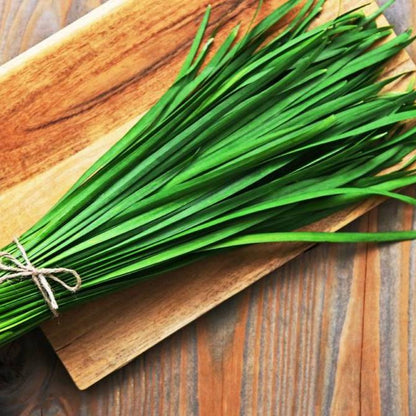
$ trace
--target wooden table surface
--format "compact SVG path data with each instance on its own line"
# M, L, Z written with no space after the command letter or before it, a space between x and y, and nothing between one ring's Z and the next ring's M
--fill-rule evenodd
M380 246L368 245L319 245L186 327L87 391L78 391L40 331L34 331L20 340L0 349L0 416L39 415L209 415L318 415L323 414L346 415L416 415L416 242ZM6 61L104 2L99 0L0 0L0 63ZM416 227L416 220L413 209L390 201L353 224L348 229L360 231ZM416 0L399 0L386 14L399 30L416 24ZM416 46L408 52L416 59ZM415 196L414 189L408 193Z

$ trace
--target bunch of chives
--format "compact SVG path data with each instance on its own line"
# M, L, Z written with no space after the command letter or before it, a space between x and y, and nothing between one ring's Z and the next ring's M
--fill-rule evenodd
M40 268L63 267L76 270L82 278L82 287L76 296L57 284L52 284L57 301L62 310L204 257L243 244L286 241L327 241L331 242L386 241L415 238L414 231L376 234L294 232L300 228L373 195L395 198L416 205L416 200L396 193L396 189L416 183L412 157L398 169L382 173L400 162L416 148L416 128L405 130L401 122L416 118L415 91L385 94L381 90L398 77L379 80L385 64L412 42L410 31L383 42L392 32L391 27L377 27L375 19L383 10L367 17L359 10L354 10L311 30L308 25L319 12L324 1L307 0L299 9L300 0L290 0L238 39L239 26L234 28L210 60L206 62L214 38L202 43L211 13L208 9L177 79L165 94L133 128L86 172L48 214L19 238L33 264ZM49 318L51 313L40 292L30 279L10 279L0 285L0 344L12 340ZM294 19L276 36L270 40L271 29L292 10L298 10ZM13 243L3 249L21 260L19 249Z

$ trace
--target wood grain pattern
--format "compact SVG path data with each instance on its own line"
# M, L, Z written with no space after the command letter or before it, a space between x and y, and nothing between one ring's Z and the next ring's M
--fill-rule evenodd
M269 272L275 269L305 250L309 246L302 245L271 245L240 250L196 264L114 295L63 314L59 321L51 321L45 324L43 328L52 344L77 385L81 388L87 387L128 362L158 342L228 298L245 288ZM317 224L315 230L337 230L374 206L372 202L359 208L345 211ZM392 65L392 71L401 71L414 67L404 52ZM320 18L322 22L328 19L339 9L334 8L334 3L328 2ZM108 17L103 17L101 27L104 27ZM8 197L9 204L14 200ZM66 171L58 167L59 172ZM92 355L85 351L93 351Z
M131 360L174 332L256 281L263 276L281 266L305 250L308 246L304 244L271 244L257 247L249 247L209 259L179 270L139 284L129 289L79 307L75 310L63 313L59 319L46 322L42 327L44 331L78 387L86 388ZM352 208L318 223L308 229L333 231L347 224L376 205L377 201L370 201L358 208Z
M261 410L270 410L270 414L329 414L347 408L347 414L356 414L361 406L364 414L378 414L367 409L383 409L385 414L411 414L414 409L414 358L411 354L415 339L414 320L414 262L409 249L402 251L401 262L396 255L398 243L394 252L383 251L385 271L404 263L399 292L409 306L397 314L397 292L390 293L393 280L384 280L384 286L380 287L381 275L373 272L380 256L379 249L353 246L319 246L190 325L85 393L77 391L40 334L34 334L2 351L0 358L0 404L1 414L9 415L32 414L104 415L157 414L214 414L213 409L220 409L222 414L262 414ZM380 223L384 227L400 224L405 227L411 221L412 211L407 209L406 214L390 203L383 210ZM401 326L401 335L408 333L407 342L402 342L399 349L390 329ZM389 297L390 313L379 320L378 314ZM398 389L394 364L401 363L401 381ZM367 217L360 221L360 229L367 230ZM398 413L397 402L401 403L403 413ZM400 290L403 286L410 289L403 294ZM360 354L361 337L365 340ZM372 227L377 224L372 213ZM357 330L363 324L363 334ZM379 343L384 338L382 349Z
M360 414L361 358L361 345L364 295L362 275L366 267L366 245L320 245L304 254L168 338L123 368L85 391L78 391L40 333L32 334L17 342L0 356L0 368L4 369L5 357L9 357L6 368L13 368L13 362L24 366L24 375L0 375L8 380L7 389L0 390L0 404L6 416L40 414L40 408L44 415L185 415L291 415ZM366 229L369 221L366 216L350 230Z
M105 0L69 0L51 1L43 0L39 1L21 0L0 0L0 31L1 35L0 44L0 63L4 63L57 31L90 11L99 5L105 2Z
M401 32L410 28L416 29L416 2L413 0L396 0L394 4L387 10L386 9L385 15L387 19L395 28L396 32ZM411 44L408 49L411 56L416 56L416 45ZM386 2L386 0L377 0L378 4L382 4Z

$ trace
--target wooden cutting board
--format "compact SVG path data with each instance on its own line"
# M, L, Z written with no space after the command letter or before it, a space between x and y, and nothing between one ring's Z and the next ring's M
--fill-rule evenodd
M46 212L88 165L121 136L141 113L148 109L172 81L191 41L208 2L199 0L149 1L117 1L113 0L1 67L0 74L2 164L0 168L0 246L22 232ZM226 256L220 256L194 265L78 308L44 325L44 331L79 388L84 389L125 364L156 343L305 250L308 244L276 244L244 248ZM225 15L228 20L224 32L238 21L248 22L258 1L213 1L213 24ZM378 204L381 200L373 200L333 216L311 227L317 230L337 230ZM403 72L414 68L406 53L402 53L391 65L391 72ZM339 0L329 0L318 21L328 20L339 12ZM270 0L263 6L262 15L267 14L284 1ZM344 2L347 10L365 2L360 0ZM402 88L398 82L393 88Z

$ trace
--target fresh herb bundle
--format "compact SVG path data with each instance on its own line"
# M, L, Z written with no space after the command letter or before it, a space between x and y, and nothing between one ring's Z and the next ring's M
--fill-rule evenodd
M324 1L307 0L287 27L270 40L270 32L279 21L300 4L301 0L290 0L238 39L238 26L231 32L206 65L213 38L202 44L210 13L208 9L183 66L175 82L154 107L115 145L88 170L46 216L19 238L30 262L38 268L64 267L76 271L82 278L82 287L75 296L58 282L50 282L60 308L64 309L223 250L243 244L285 241L327 241L332 242L385 241L415 238L415 231L390 233L314 233L293 231L373 195L395 198L416 205L416 199L398 194L393 191L416 182L412 156L403 161L416 147L416 127L406 131L400 123L416 117L415 91L384 94L381 89L398 78L379 80L384 64L413 41L409 31L382 43L392 32L391 27L377 27L375 19L383 10L367 17L358 9L308 31L309 23L319 12ZM30 279L11 279L4 270L0 275L4 281L0 286L0 343L4 343L26 332L51 316L51 311L38 287ZM14 258L23 264L22 250L14 242L4 249L3 264L10 268ZM384 172L401 161L400 169ZM71 283L72 276L68 273L62 279Z

